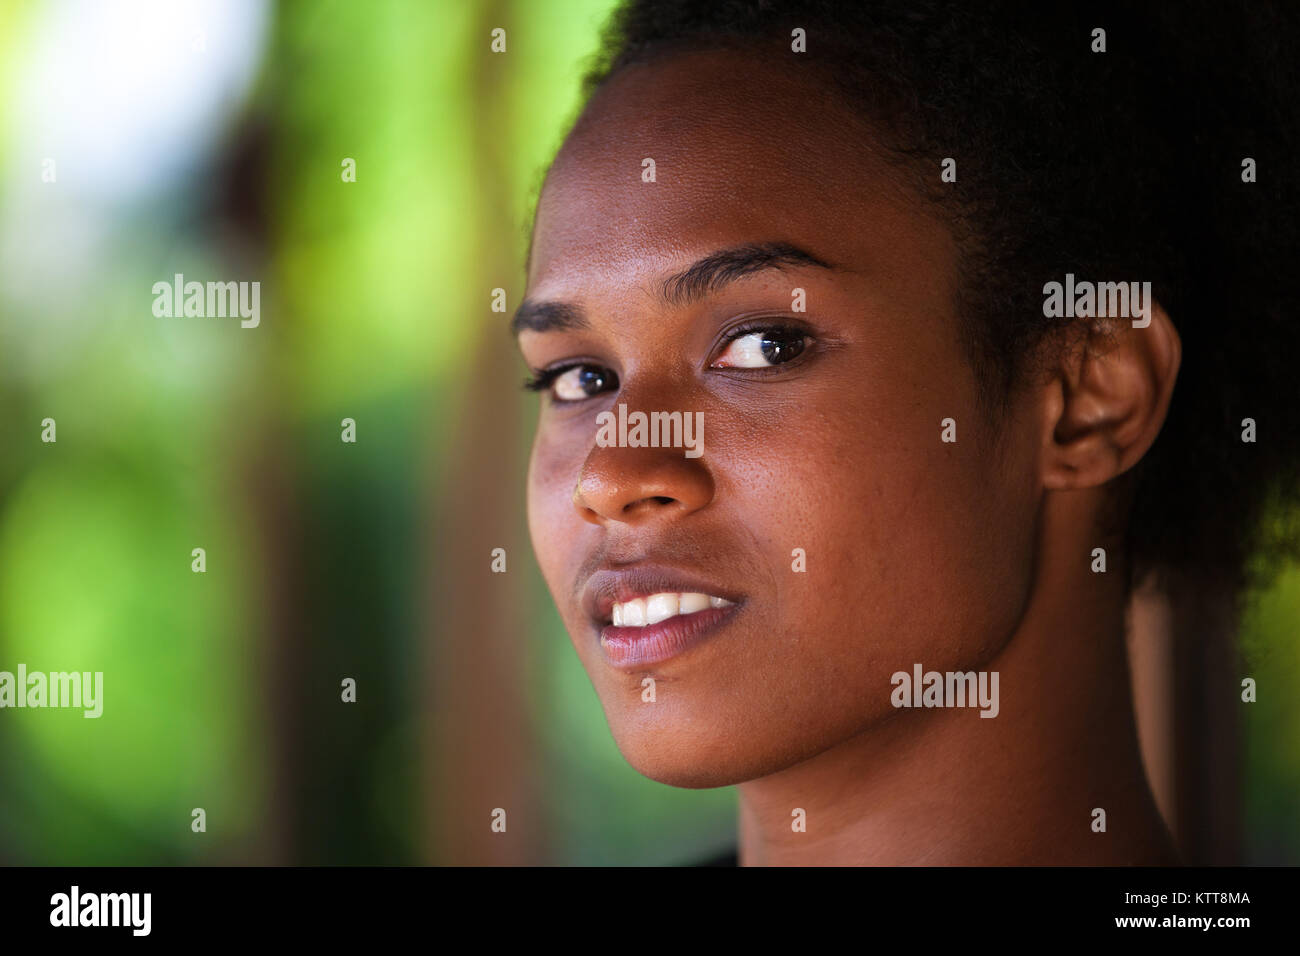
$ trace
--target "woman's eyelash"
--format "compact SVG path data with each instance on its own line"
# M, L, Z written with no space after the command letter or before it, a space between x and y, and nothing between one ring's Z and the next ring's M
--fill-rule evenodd
M769 321L759 321L731 330L723 340L724 344L729 344L737 339L759 332L778 332L807 337L811 337L809 332L801 326L787 323Z
M787 323L774 323L770 321L758 321L742 326L729 332L723 341L726 345L740 338L759 332L776 332L809 337L809 333L802 327ZM550 388L558 377L575 368L583 367L584 363L571 363L569 364L532 372L522 385L525 390L536 392L543 392Z

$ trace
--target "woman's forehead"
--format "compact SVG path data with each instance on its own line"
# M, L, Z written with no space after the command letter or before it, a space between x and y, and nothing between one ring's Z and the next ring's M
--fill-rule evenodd
M588 261L594 267L618 269L653 256L680 258L681 247L707 248L778 235L816 237L822 247L851 245L869 234L903 228L917 215L917 204L894 168L884 161L868 126L805 77L729 51L689 54L625 69L594 97L552 164L539 200L530 261L530 284L557 268Z

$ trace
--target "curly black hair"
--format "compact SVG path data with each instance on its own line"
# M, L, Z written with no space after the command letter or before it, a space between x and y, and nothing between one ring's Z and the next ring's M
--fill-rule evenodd
M923 198L937 203L962 245L962 336L986 401L1002 409L1041 344L1062 328L1043 316L1043 283L1066 274L1148 280L1183 339L1183 361L1166 424L1137 469L1126 538L1131 588L1151 571L1225 590L1235 599L1300 553L1296 501L1300 488L1300 403L1294 398L1300 340L1291 257L1297 252L1296 120L1300 6L1191 1L1159 6L956 0L625 0L611 16L584 85L585 100L625 67L690 50L730 46L816 74L833 94L864 114ZM940 162L948 156L958 160L958 182L938 186ZM792 52L792 30L805 30L806 52ZM1256 422L1257 441L1241 440L1246 418ZM1245 159L1253 159L1257 182L1244 175ZM1106 31L1101 53L1095 29Z

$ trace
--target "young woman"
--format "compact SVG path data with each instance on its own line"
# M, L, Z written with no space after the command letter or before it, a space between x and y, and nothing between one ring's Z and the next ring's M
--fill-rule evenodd
M1177 858L1145 778L1135 728L1125 641L1125 610L1135 584L1183 573L1239 593L1266 507L1285 505L1297 487L1295 291L1282 257L1295 252L1294 130L1275 122L1295 84L1284 47L1298 38L1293 14L1214 8L1214 22L1164 23L1211 13L1045 9L1043 4L631 0L613 17L585 107L549 170L537 207L517 339L542 400L528 483L529 528L543 574L626 760L647 777L683 788L739 784L741 864L1165 864Z

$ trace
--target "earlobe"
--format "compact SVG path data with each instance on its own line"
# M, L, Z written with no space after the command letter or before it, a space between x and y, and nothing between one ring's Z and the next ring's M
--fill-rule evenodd
M1181 360L1181 343L1175 326L1159 303L1155 303L1149 325L1135 328L1127 319L1096 320L1084 341L1063 355L1043 393L1044 432L1043 487L1064 490L1099 486L1132 468L1150 448L1165 420Z

